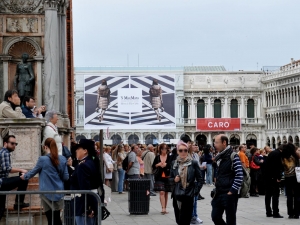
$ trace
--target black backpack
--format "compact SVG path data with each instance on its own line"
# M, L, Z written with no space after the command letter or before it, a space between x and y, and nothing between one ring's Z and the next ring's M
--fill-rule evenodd
M124 171L127 171L128 169L128 157L131 152L129 152L125 158L122 163L122 167Z

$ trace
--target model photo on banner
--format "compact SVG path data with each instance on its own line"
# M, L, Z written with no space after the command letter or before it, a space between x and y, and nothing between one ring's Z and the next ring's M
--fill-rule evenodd
M176 128L175 104L175 75L114 75L86 75L84 81L85 111L85 116L84 129L105 129L108 127L112 129L172 129Z

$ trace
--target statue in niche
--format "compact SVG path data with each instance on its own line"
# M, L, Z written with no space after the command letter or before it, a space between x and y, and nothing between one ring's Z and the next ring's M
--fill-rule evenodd
M210 84L211 83L211 79L208 75L207 79L207 83Z
M27 96L33 96L34 84L34 75L32 65L30 62L28 62L29 55L27 53L23 53L22 56L22 62L18 63L17 66L16 73L14 81L14 86L18 91L19 96L22 102L24 97Z

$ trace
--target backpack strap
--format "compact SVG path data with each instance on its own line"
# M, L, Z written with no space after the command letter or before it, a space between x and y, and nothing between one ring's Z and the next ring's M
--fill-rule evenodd
M236 152L232 152L230 156L231 161L232 161L231 168L233 171L233 161L236 154L237 156L237 153Z

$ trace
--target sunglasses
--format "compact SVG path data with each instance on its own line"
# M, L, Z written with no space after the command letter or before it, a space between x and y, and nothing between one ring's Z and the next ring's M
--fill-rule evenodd
M186 149L181 149L177 150L181 153L183 152L187 153L189 151Z
M16 146L19 144L15 142L7 142L9 143Z

